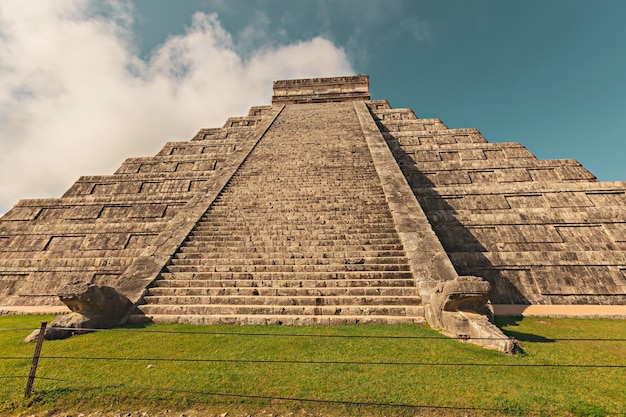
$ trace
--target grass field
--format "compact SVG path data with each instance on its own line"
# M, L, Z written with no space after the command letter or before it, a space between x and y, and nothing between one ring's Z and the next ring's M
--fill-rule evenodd
M144 410L201 408L207 410L234 410L251 414L261 409L271 409L278 413L296 412L302 409L325 415L546 415L596 416L626 414L626 321L531 318L500 318L498 323L509 335L518 339L524 350L523 354L505 355L445 338L426 327L405 325L371 326L309 327L254 326L246 327L167 325L133 326L72 337L66 340L44 342L32 397L24 400L23 395L35 343L24 344L20 341L41 322L53 318L44 316L0 316L0 415L47 410Z

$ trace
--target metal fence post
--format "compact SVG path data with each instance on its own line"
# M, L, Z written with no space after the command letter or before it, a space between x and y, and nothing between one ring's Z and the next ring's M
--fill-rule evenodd
M26 398L30 397L34 381L36 374L38 363L46 330L47 322L42 322L40 328L34 353L31 367L25 391L24 396Z

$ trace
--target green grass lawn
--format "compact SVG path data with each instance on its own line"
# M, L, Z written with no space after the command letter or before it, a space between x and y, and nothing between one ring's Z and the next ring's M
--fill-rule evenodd
M281 412L303 409L330 415L599 415L626 414L626 321L531 318L500 318L498 324L510 335L520 340L525 354L507 355L444 338L427 327L406 325L314 327L249 326L245 327L169 325L137 326L76 336L63 341L45 341L32 397L24 400L23 394L35 344L22 344L22 339L43 320L52 320L46 316L3 316L0 322L0 414L15 414L45 410L138 410L202 408L208 410L242 410L249 413L268 408ZM593 340L564 340L579 339L623 339L619 341Z

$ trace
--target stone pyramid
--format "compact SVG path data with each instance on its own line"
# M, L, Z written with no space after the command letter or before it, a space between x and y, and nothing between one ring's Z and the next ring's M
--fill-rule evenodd
M168 142L156 156L127 159L113 175L82 177L59 199L22 200L0 220L0 305L60 304L57 293L64 284L79 281L114 288L138 306L130 318L193 323L263 323L308 324L421 322L437 315L436 310L464 310L465 300L475 298L494 304L626 304L626 182L601 183L575 160L538 160L519 143L488 143L476 129L449 129L438 119L420 119L409 109L392 109L386 100L370 100L368 76L356 76L276 81L271 105L252 107L246 117L230 117L222 128L203 129L188 142ZM428 310L436 298L441 305Z

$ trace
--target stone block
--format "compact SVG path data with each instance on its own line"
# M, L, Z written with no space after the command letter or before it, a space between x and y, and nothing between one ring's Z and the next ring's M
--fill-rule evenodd
M587 192L586 194L588 199L597 207L612 207L610 206L625 207L626 205L626 193L622 190L614 190L616 191L596 192Z
M555 242L559 243L563 241L560 235L553 225L500 225L496 227L501 241L506 243L525 242L537 242L550 243Z
M0 218L3 221L28 221L36 219L41 212L42 208L38 207L22 207L16 206Z
M498 181L498 177L495 170L480 170L482 171L476 170L478 171L469 171L468 174L470 178L472 184L492 184Z
M550 192L544 193L544 196L548 202L549 206L553 208L570 207L591 207L594 205L584 192L562 191L564 192Z
M548 267L542 266L533 268L533 274L538 287L542 295L623 295L626 290L626 284L619 275L617 270L613 270L606 266L580 265L570 265L566 266L552 266Z
M529 209L544 208L549 207L549 203L542 194L520 194L516 195L509 195L505 197L509 206L514 209Z
M626 242L626 221L621 223L605 223L604 226L605 230L609 233L612 238L613 242Z
M508 159L521 158L531 158L535 159L534 155L524 147L518 144L510 146L503 146L502 149Z
M538 181L542 182L547 181L557 181L561 179L559 176L556 168L535 168L531 169L528 169L528 173L532 179L532 181Z
M574 163L571 165L564 165L558 168L559 176L564 180L573 180L588 181L592 181L596 180L595 176L583 167L576 161L571 161Z
M482 151L484 152L483 153L488 160L501 161L505 159L506 159L506 155L504 151L501 149L486 149Z
M532 181L531 177L526 169L499 169L501 170L496 170L496 174L499 182L503 183L512 182L525 182Z

